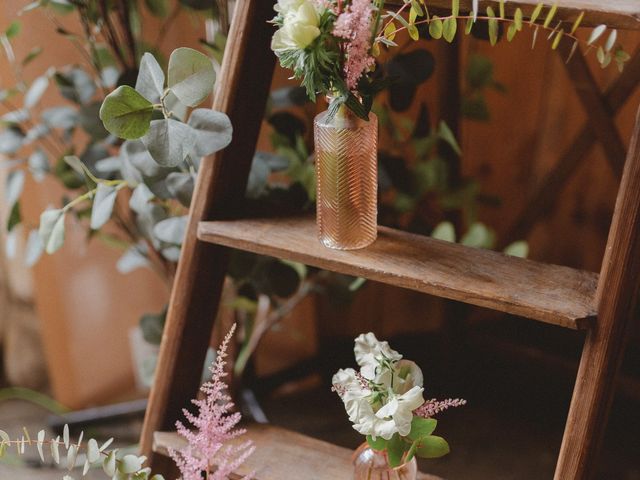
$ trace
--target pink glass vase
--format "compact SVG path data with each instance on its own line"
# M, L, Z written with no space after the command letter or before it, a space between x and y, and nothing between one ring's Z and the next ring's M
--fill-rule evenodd
M331 119L326 111L318 115L314 122L315 156L317 179L317 222L319 239L326 247L343 250L350 250L364 248L374 242L377 236L377 150L378 128L377 116L370 112L368 121L359 118L343 105Z
M372 449L365 441L354 453L353 459L354 469L354 480L417 480L417 463L415 457L408 462L395 468L389 466L387 455L385 451L379 451Z

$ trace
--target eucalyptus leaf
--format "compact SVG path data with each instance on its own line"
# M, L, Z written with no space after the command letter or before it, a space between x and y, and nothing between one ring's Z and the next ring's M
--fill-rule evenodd
M196 136L195 130L189 126L179 121L170 119L152 121L149 130L141 139L152 157L159 165L167 167L174 167L183 163L194 147Z
M153 232L156 238L165 243L177 245L181 245L185 234L188 221L188 216L172 217L164 220L155 225Z
M165 322L166 320L166 310L156 314L146 314L142 316L139 323L143 336L144 340L153 345L160 345Z
M18 151L23 145L24 139L25 137L21 130L17 127L10 127L0 131L0 154L12 155Z
M94 102L90 104L82 106L79 110L79 125L91 136L94 141L102 140L108 137L109 133L105 128L99 116L101 104L100 102Z
M190 173L180 172L172 172L167 176L166 183L168 189L171 195L179 201L184 206L189 207L190 205L194 190L195 184L195 179Z
M167 260L171 262L177 263L179 260L181 252L181 247L171 246L170 247L164 248L161 251L162 256Z
M13 206L17 202L21 195L24 187L25 179L25 172L22 170L15 170L10 172L6 179L5 190L4 195L6 201L8 205Z
M129 205L132 210L137 213L141 213L145 210L146 206L154 197L154 195L145 184L141 183L135 187L129 201Z
M121 138L128 139L136 139L141 137L149 131L153 110L153 105L139 93L128 85L124 85L119 87L105 98L100 110L100 117L108 131Z
M135 90L152 103L159 103L164 90L165 76L163 71L156 59L151 53L144 53L140 62L139 72L135 86Z
M44 110L41 115L42 120L49 128L67 130L75 127L79 120L79 114L75 109L65 106L54 107Z
M466 234L461 238L460 243L467 246L478 248L492 249L495 246L496 238L495 232L494 232L484 224L480 222L477 222L472 224Z
M18 242L18 230L15 229L7 233L5 237L5 254L8 259L13 259L17 256Z
M27 267L31 267L37 263L41 256L44 251L44 245L38 231L39 230L31 230L28 236L25 249L25 264Z
M431 234L431 237L443 241L455 243L456 237L454 225L450 222L446 221L442 222L435 227Z
M59 89L62 96L73 102L81 105L90 102L94 96L97 90L96 84L90 75L80 67L75 67L66 72L59 72L54 75L54 79Z
M50 167L49 162L47 156L44 151L38 148L29 156L28 161L28 165L31 173L34 179L38 182L42 182L46 176L47 173L50 172Z
M159 176L163 176L163 172L167 171L154 160L144 143L140 140L126 141L122 147L122 155L126 165L133 169L132 174L135 173L135 177L140 181L133 182L132 187L141 182L146 178L156 178Z
M29 120L30 118L30 111L26 108L23 108L16 110L3 115L1 118L2 122L7 123L12 123L19 124Z
M529 246L528 242L520 240L522 241L517 241L512 243L505 248L503 252L508 255L523 258L527 258L529 253Z
M62 247L65 237L65 211L61 209L56 210L50 209L42 213L40 219L39 235L47 253L52 254Z
M102 227L111 217L115 203L118 191L116 187L108 185L104 183L99 183L96 192L93 202L91 217L91 229L96 230Z
M150 241L155 249L160 250L162 247L162 242L154 235L154 227L167 218L167 211L159 205L152 203L147 203L142 211L137 212L136 221L137 226L144 236L146 238Z
M30 109L37 105L46 91L49 85L49 79L45 74L35 79L26 93L24 99L24 108Z
M208 109L196 109L192 113L187 124L195 130L195 139L194 152L196 156L203 157L214 153L228 146L232 139L233 130L230 119L226 114Z
M207 56L193 49L182 47L173 51L169 59L168 74L168 86L178 99L186 105L194 107L201 103L204 99L212 93L213 87L215 80L215 74L212 62Z

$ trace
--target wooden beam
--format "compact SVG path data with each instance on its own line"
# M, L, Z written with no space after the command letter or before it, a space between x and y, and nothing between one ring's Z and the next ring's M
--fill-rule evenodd
M545 0L541 3L548 5L558 4L557 18L569 22L574 21L582 11L586 12L582 25L587 26L595 26L601 24L606 24L613 28L640 30L640 2L632 0ZM506 14L511 16L519 6L527 17L539 2L535 0L508 0L505 4ZM429 0L427 3L430 9L440 9L451 12L451 0ZM472 0L460 0L460 10L466 13L471 11ZM480 0L480 11L485 12L487 6L496 6L497 1L489 0ZM403 0L387 0L386 4L398 6L403 5Z
M515 223L504 237L503 247L515 240L525 238L538 220L550 210L557 200L567 182L589 152L596 142L596 135L592 130L591 125L587 122L566 149L553 169L540 181L538 186L529 197L525 207ZM606 91L605 98L609 110L614 113L618 112L640 84L640 48L635 53L623 72Z
M188 407L198 388L206 352L224 280L227 250L210 244L198 242L196 232L200 220L223 218L238 212L243 202L246 184L269 91L275 58L270 49L270 39L274 30L268 22L273 16L273 2L265 0L238 0L225 54L213 109L227 113L236 129L231 144L223 151L202 161L191 209L189 222L173 289L161 346L156 377L150 398L141 438L142 453L150 456L154 431L173 429L175 422L182 414L182 409ZM151 458L156 472L156 458Z
M555 265L548 265L487 250L477 249L379 226L379 239L372 245L362 250L344 251L328 249L318 241L315 222L310 217L219 221L201 223L198 234L201 240L239 249L299 262L319 268L361 277L438 296L518 315L569 328L589 328L595 314L594 298L597 281L597 274Z
M617 177L621 177L626 155L626 148L616 126L614 117L615 113L608 105L583 55L579 54L573 56L570 61L566 61L571 54L573 42L565 39L560 44L558 51L562 58L576 93L584 108L587 119L590 124L604 151L610 165Z
M639 112L619 192L598 286L598 325L588 333L581 360L555 476L555 480L583 480L594 478L596 474L597 459L615 389L615 384L631 328L640 280L640 116Z

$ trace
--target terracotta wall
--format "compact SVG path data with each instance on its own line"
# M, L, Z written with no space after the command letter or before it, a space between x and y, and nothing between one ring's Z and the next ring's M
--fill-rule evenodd
M86 243L85 229L68 218L67 227L67 239L62 250L52 256L44 257L33 270L35 288L34 295L40 319L44 344L54 396L69 407L82 407L96 403L107 403L116 399L130 396L135 389L128 337L129 329L136 325L141 314L161 310L168 296L168 289L150 272L141 270L125 276L116 271L115 262L121 253L95 241ZM63 38L55 33L55 26L38 10L19 17L24 28L15 43L16 55L21 59L34 45L44 46L44 53L25 70L26 78L33 78L50 67L82 62L78 52ZM30 225L37 225L39 213L51 203L59 204L63 192L55 181L48 181L43 184L27 183L24 199L24 213ZM163 47L170 48L177 45L194 44L203 26L187 16L181 16L170 33L163 38ZM0 3L0 28L4 28L17 17L16 12L26 4L21 0L5 0ZM11 81L4 55L0 55L0 80L3 88ZM43 101L43 107L62 103L53 86ZM157 23L145 22L146 31L151 39L157 37ZM71 15L65 19L64 26L70 31L81 31ZM17 262L14 266L14 276L21 267Z

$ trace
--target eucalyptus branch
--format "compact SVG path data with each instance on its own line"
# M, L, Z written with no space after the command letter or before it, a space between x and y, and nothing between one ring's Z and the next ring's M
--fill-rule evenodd
M100 446L96 440L92 438L83 444L84 432L80 432L77 441L71 441L68 424L63 427L63 436L47 439L45 430L40 430L34 439L25 427L20 439L13 440L6 432L0 429L0 458L4 455L9 448L14 447L18 455L24 455L27 446L36 448L41 462L45 462L45 445L53 463L60 465L64 458L66 469L70 474L76 467L80 453L87 455L82 470L83 477L93 467L101 467L106 476L113 478L144 480L151 478L151 480L164 480L160 474L150 477L151 469L143 466L146 462L146 457L129 454L120 457L118 449L108 449L113 442L113 438L109 439ZM72 476L65 476L63 480L72 480Z

